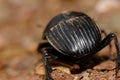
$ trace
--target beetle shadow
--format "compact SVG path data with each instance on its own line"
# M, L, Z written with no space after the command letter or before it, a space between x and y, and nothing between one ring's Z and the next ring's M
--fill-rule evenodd
M89 60L85 63L81 65L82 64L78 64L80 67L80 69L72 69L71 72L73 74L77 74L82 72L88 69L92 69L97 65L98 65L103 62L109 60L111 58L108 56L103 56L101 57L97 55L93 55L95 56L91 57L91 59L87 59Z
M53 60L50 61L52 66L56 66L60 67L58 66L68 67L70 70L72 74L78 74L88 69L94 69L92 68L99 64L105 61L110 60L110 57L108 56L99 56L96 54L90 57L89 55L90 59L87 58L87 61L83 64L82 65L79 61L77 62L76 60L76 62L73 60L66 57L63 57L63 56L59 59L57 60L55 60L51 61ZM76 66L77 64L77 68ZM72 69L71 67L72 65Z

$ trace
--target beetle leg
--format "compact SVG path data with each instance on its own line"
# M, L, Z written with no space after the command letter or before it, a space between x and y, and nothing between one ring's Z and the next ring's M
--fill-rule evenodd
M97 49L97 51L99 51L110 43L111 40L114 40L115 48L116 46L117 56L116 69L115 68L116 73L116 77L119 69L120 69L120 48L117 37L114 33L111 33L105 37L101 42Z
M51 66L49 62L51 62L49 60L51 57L50 52L51 54L50 50L51 51L50 49L51 47L47 40L42 40L44 41L41 41L39 45L37 50L39 51L37 52L43 53L43 61L45 69L46 79L47 80L53 80L51 77L50 72L51 74L52 70Z
M49 54L47 50L46 49L43 53L43 59L45 70L46 76L46 80L53 80L51 77L50 72L51 74L52 70L50 63L49 65L49 58L50 58Z
M101 29L101 33L105 35L103 36L107 36L107 32L105 30ZM111 51L112 46L110 42L109 44L109 50L111 53Z

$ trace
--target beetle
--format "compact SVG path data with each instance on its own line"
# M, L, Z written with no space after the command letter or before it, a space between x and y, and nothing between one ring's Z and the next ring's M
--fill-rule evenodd
M116 65L117 63L115 70L117 76L118 71L120 67L120 49L117 37L114 33L109 33L111 34L106 35L104 39L101 38L102 30L100 30L94 21L87 15L85 13L73 11L68 11L59 14L52 18L50 22L48 24L43 33L43 35L42 39L46 41L45 42L40 44L38 48L38 51L41 51L43 54L43 60L45 68L46 74L46 76L47 80L52 80L50 74L52 71L49 59L50 57L56 59L62 59L70 61L68 60L70 60L74 62L80 62L81 65L84 65L92 56L105 47L113 40L114 40L115 47L117 52L117 58Z

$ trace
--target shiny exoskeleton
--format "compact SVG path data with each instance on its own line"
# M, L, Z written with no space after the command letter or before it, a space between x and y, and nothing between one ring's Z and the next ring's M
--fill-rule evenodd
M117 73L119 68L120 62L120 50L117 38L115 34L113 33L108 34L103 40L101 37L102 30L100 30L94 21L87 15L83 13L79 12L75 12L71 11L72 12L65 12L58 15L53 18L48 24L43 34L43 40L47 40L48 42L41 43L39 46L39 50L41 50L43 54L43 58L46 71L46 76L47 80L52 80L51 75L50 77L51 67L49 63L48 56L49 56L55 59L58 58L63 58L69 61L68 59L73 60L71 61L76 61L80 62L81 65L85 63L89 59L96 53L109 44L111 40L114 40L115 45L117 53L117 65L115 71L116 69L116 75Z

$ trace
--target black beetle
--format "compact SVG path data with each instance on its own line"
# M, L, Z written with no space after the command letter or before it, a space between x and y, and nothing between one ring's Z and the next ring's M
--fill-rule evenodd
M115 48L116 46L117 56L117 65L115 71L116 69L116 74L117 74L120 67L120 50L118 41L117 36L113 33L108 34L102 41L101 35L102 31L103 30L100 30L94 21L87 15L81 12L76 12L73 11L69 12L65 12L58 15L53 18L48 24L43 34L43 40L47 40L49 42L45 42L41 44L40 43L38 50L42 51L43 55L43 58L46 72L47 80L52 80L51 75L50 77L51 69L48 58L50 57L53 58L58 59L56 58L63 59L63 58L69 61L70 60L80 62L81 65L88 61L93 55L102 49L106 46L112 41L110 40L114 40ZM57 53L58 52L60 53Z

